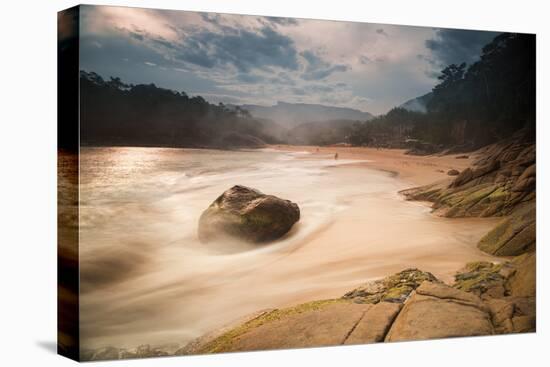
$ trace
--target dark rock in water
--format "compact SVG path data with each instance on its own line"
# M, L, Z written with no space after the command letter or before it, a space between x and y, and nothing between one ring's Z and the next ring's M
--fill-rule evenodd
M459 171L455 169L452 169L448 171L447 174L447 175L452 176L458 176L460 172Z
M268 242L279 238L288 232L291 228L300 218L300 211L297 204L271 195L266 195L254 189L243 186L237 185L222 193L200 216L198 234L201 242L206 242L229 235L229 236L255 243Z

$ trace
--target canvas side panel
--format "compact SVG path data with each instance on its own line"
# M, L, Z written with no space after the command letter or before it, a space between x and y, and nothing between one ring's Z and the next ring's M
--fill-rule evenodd
M58 353L74 360L79 360L79 223L78 219L79 177L79 70L79 7L74 7L58 13L58 156L58 263L57 267L58 285Z

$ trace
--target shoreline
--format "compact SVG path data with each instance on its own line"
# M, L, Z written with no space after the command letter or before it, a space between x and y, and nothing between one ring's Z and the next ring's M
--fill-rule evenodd
M406 149L380 149L368 147L328 147L306 146L282 145L268 145L270 149L289 152L306 152L310 153L309 157L315 157L324 158L328 155L338 154L338 159L361 160L369 160L369 162L363 162L353 163L347 166L354 165L363 166L395 174L401 179L407 182L411 183L411 187L431 184L442 181L449 181L455 177L447 175L447 170L454 169L461 171L469 167L475 160L477 153L473 152L466 154L469 158L455 158L461 156L465 156L465 153L446 155L428 155L424 156L410 155L405 154Z

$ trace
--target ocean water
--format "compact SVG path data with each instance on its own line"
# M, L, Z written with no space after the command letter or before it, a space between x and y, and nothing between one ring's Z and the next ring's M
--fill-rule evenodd
M336 160L331 155L314 157L305 152L284 152L272 150L228 151L155 148L113 147L109 148L82 148L80 162L80 280L81 341L84 349L107 346L130 347L145 344L179 347L192 339L245 315L265 308L278 307L311 299L337 297L368 279L413 265L426 266L442 273L460 260L485 258L475 247L475 242L490 225L485 221L452 221L432 217L425 206L404 201L397 192L408 185L390 174L368 168L368 162ZM296 202L301 209L301 219L285 237L271 244L257 246L239 242L199 243L197 235L198 220L203 210L224 191L237 183Z

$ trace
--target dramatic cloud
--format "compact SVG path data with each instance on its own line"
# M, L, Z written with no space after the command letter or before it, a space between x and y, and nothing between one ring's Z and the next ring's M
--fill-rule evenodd
M433 39L426 40L426 46L432 53L434 62L439 66L445 66L453 63L458 64L463 62L470 64L478 60L483 46L489 42L500 33L484 31L473 31L454 29L438 29Z
M293 18L277 17L264 17L267 21L272 22L270 23L286 26L291 25L295 26L299 24L298 20Z
M116 76L129 83L154 83L160 86L186 92L191 95L200 95L212 102L273 105L278 101L327 104L331 105L356 108L373 113L383 113L406 100L428 93L437 81L434 77L446 64L453 62L473 62L478 56L483 45L497 34L490 32L452 30L402 26L271 17L249 16L102 6L81 6L81 69L94 71L105 77Z
M307 64L305 71L302 75L303 80L319 80L324 79L330 75L335 72L345 72L350 68L346 65L338 64L332 65L324 60L313 52L308 50L303 52L299 54L306 60Z
M223 33L205 31L189 34L179 47L180 51L176 55L177 59L208 68L231 63L240 72L247 72L254 68L265 68L271 66L294 70L298 69L297 52L292 39L277 32L273 28L265 27L255 31L225 27Z

